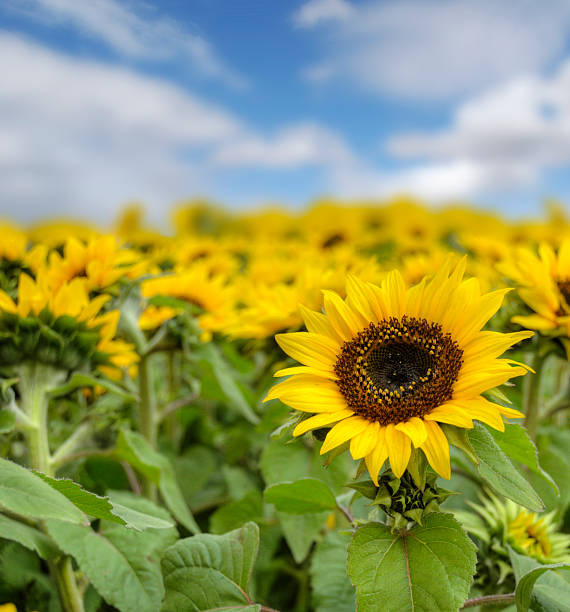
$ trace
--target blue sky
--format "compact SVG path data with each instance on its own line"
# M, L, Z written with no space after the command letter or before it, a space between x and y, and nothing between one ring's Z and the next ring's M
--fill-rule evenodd
M110 220L124 201L144 201L153 220L164 218L166 208L182 199L201 195L234 207L252 207L269 202L298 208L317 196L332 195L343 198L387 198L404 192L436 204L467 200L513 216L539 214L544 197L555 196L570 202L570 3L565 0L342 0L88 0L2 0L0 8L0 214L24 221L52 215L72 215L98 221Z

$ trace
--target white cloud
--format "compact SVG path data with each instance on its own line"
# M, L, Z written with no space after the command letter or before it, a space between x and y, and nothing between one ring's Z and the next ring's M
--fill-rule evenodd
M310 28L321 22L326 21L345 20L352 14L353 8L351 4L345 0L310 0L304 4L294 13L293 18L294 23L299 27Z
M345 19L323 24L318 36L323 45L323 59L304 70L305 77L318 81L338 79L344 83L348 80L363 88L379 94L390 94L397 97L443 99L470 94L524 72L533 72L549 66L564 53L570 25L570 3L565 0L549 0L547 11L542 0L525 0L514 2L499 2L491 0L370 0L361 4L354 4Z
M263 138L255 135L249 138L241 138L226 143L219 148L214 157L213 161L220 166L253 166L259 168L291 168L314 165L325 166L332 165L336 166L349 163L353 160L353 156L339 137L330 131L316 124L306 123L282 129L272 138Z
M188 63L190 68L207 76L221 79L229 84L240 88L246 86L246 80L230 69L219 59L208 41L201 36L182 27L174 20L150 14L143 14L145 4L139 4L136 11L132 2L121 2L117 0L19 0L10 5L12 9L21 12L34 19L50 23L50 25L69 25L96 39L101 41L120 54L130 58L142 60L165 60L175 58L181 58Z
M462 104L457 110L450 128L432 133L409 133L394 137L386 144L390 153L402 159L426 160L430 163L451 163L460 159L479 169L479 189L490 186L495 187L521 185L535 181L546 168L570 166L570 60L565 62L553 77L541 78L534 76L520 77Z
M83 215L91 219L108 220L119 205L130 199L141 198L152 207L155 219L164 219L163 208L182 198L199 193L211 195L223 181L225 168L239 166L289 170L309 165L324 167L343 163L350 159L350 153L339 137L319 125L308 123L288 126L271 137L263 136L233 114L164 81L136 74L127 69L71 58L15 36L0 33L0 207L0 216L28 219L49 215Z

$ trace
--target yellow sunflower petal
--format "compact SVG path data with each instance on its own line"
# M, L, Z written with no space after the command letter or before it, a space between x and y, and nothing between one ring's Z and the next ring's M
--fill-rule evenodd
M421 448L426 456L429 463L436 472L442 477L446 479L450 479L451 475L449 449L449 444L446 437L437 423L426 420L425 424L428 434L426 439Z
M340 349L340 345L329 337L318 334L306 332L293 332L295 333L278 334L274 337L283 351L304 365L322 370L331 371L336 361Z
M321 455L339 446L348 440L360 433L368 426L369 422L361 417L357 416L353 416L339 422L329 431L321 448L320 453Z
M0 290L0 310L14 314L18 311L16 305L10 296L3 291Z
M386 277L383 285L388 299L389 309L391 316L400 317L405 313L406 305L406 290L403 278L398 270L393 270Z
M516 419L523 418L526 416L523 413L515 409L509 407L505 407L498 404L494 404L497 408L500 413L508 418L512 418Z
M335 341L339 342L343 341L331 324L327 317L323 314L309 309L302 305L299 305L299 310L308 331L333 338Z
M391 468L398 479L404 472L408 464L411 453L411 442L409 437L397 430L393 424L389 424L386 428L386 442Z
M498 410L498 406L481 397L465 400L452 400L452 403L464 411L469 418L481 421L500 431L504 431L504 423Z
M377 322L377 318L372 305L374 301L374 294L368 285L353 275L349 274L347 278L346 286L347 302L353 309L358 310L365 319L370 322Z
M407 435L412 441L416 448L420 447L424 442L427 436L427 432L423 420L417 417L413 417L405 422L395 425L395 429Z
M327 290L323 290L324 302L324 308L328 319L340 337L345 341L349 340L357 334L364 325L363 317L351 309L341 297L337 293Z
M365 462L369 473L376 486L378 486L378 475L380 470L388 457L388 450L386 444L386 427L380 427L377 437L377 444L369 454L365 458Z
M337 377L335 374L328 371L323 370L306 366L293 366L276 371L273 375L275 377L282 377L294 375L299 374L312 374L316 376L319 376L330 379L336 379Z
M330 413L322 413L306 419L300 422L293 430L293 436L299 436L313 429L324 427L331 424L353 415L354 413L350 410L341 410Z
M377 444L379 435L380 426L378 422L370 422L368 426L359 434L353 437L350 442L350 452L354 460L360 459L369 454Z
M451 403L448 403L435 408L428 414L423 417L425 421L433 421L450 424L455 426L469 429L473 428L472 418L467 415L463 409L456 407Z
M537 314L525 316L515 316L511 318L512 322L527 328L539 331L545 331L555 329L557 325L556 321Z

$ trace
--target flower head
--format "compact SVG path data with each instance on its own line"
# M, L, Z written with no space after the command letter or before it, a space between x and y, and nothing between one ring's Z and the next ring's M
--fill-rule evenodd
M477 278L463 280L465 265L464 258L453 269L450 260L444 262L436 276L407 289L398 270L388 274L380 287L348 276L345 301L332 291L324 291L324 314L300 307L308 331L276 335L276 340L283 350L304 365L277 371L276 376L292 376L271 389L266 399L278 398L295 409L316 414L298 424L293 435L300 435L312 429L332 426L321 448L321 455L349 441L353 459L364 458L370 474L376 485L379 471L388 458L394 475L401 477L411 457L411 446L421 449L436 472L446 478L450 477L449 444L439 422L472 429L474 419L482 421L499 430L504 430L502 415L515 418L523 417L520 412L488 401L480 394L528 371L509 359L497 359L503 352L514 344L533 335L531 331L506 334L480 330L502 304L506 289L482 295Z

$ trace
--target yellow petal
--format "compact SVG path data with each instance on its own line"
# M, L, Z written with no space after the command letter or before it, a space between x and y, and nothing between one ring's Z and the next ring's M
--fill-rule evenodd
M351 309L335 292L327 290L323 290L324 302L324 307L327 317L339 336L343 341L347 341L353 338L364 326L363 318Z
M449 449L449 444L446 437L437 423L429 421L425 423L428 435L424 443L421 448L425 454L429 463L436 472L445 479L450 479L451 475Z
M512 322L533 330L543 331L555 329L557 325L556 321L537 314L525 316L515 316L511 318Z
M377 317L372 305L374 301L374 295L369 286L354 275L349 274L346 283L347 303L354 309L360 312L365 320L371 322L377 322Z
M406 288L402 276L398 270L392 270L387 276L384 282L383 286L385 290L390 311L392 316L400 318L405 313L406 305Z
M428 414L423 417L425 421L435 421L445 423L459 427L470 429L473 428L472 418L467 415L463 409L454 406L453 403L447 403L434 409Z
M395 425L395 429L407 435L412 441L415 447L417 448L421 446L427 437L427 432L423 420L417 417L413 417L405 422Z
M408 436L395 429L394 424L389 424L386 428L386 442L391 468L397 478L400 478L404 472L408 464L411 453L411 442Z
M340 345L329 337L318 334L306 332L293 332L295 333L278 334L274 337L283 351L304 365L318 369L332 372L335 363L340 352Z
M337 333L326 316L324 314L316 312L302 305L299 305L299 310L308 331L312 333L315 333L333 338L336 341L340 343L342 339Z
M354 460L360 459L369 454L377 444L380 427L379 422L370 422L366 429L365 429L359 434L351 439L350 446L350 452Z
M378 475L380 470L388 457L388 450L386 444L386 427L380 427L377 437L377 444L369 454L365 458L366 466L371 477L376 486L378 486Z
M341 445L364 430L370 422L358 416L352 416L338 423L329 431L321 448L320 453L321 455Z
M276 371L273 376L276 377L281 377L294 375L299 374L312 374L316 376L319 376L330 379L336 379L338 378L335 374L328 371L323 370L306 366L295 366L286 368Z
M335 412L318 414L312 417L310 417L300 422L295 428L293 432L293 436L299 436L310 430L326 426L351 416L354 414L351 410L342 410Z
M451 400L451 403L464 411L465 415L472 419L481 421L500 431L504 431L504 423L499 412L497 405L490 402L482 397L478 397L467 400Z
M9 295L4 292L0 290L0 310L14 314L18 311L16 305Z

